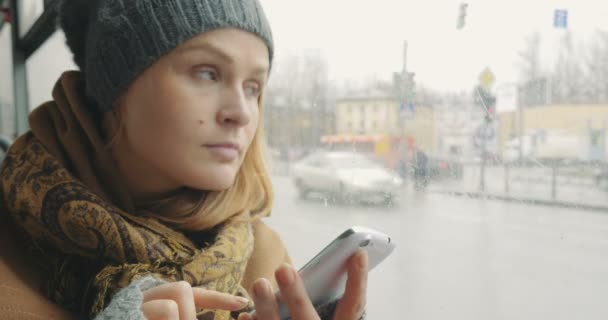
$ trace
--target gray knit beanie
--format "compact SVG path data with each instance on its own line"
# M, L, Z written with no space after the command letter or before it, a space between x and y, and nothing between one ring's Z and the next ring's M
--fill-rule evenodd
M179 45L201 33L219 28L228 27L238 28L252 33L260 37L268 47L271 63L273 55L273 41L270 27L258 0L99 0L98 6L94 12L86 37L84 69L86 92L96 102L98 110L104 112L111 110L114 102L127 88L137 76L163 56Z

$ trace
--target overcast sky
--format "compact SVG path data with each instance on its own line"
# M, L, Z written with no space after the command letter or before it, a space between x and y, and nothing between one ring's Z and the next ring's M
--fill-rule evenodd
M339 78L350 77L360 77L370 73L378 73L381 78L401 69L403 40L409 40L409 69L415 72L418 81L441 90L449 90L470 88L480 72L488 65L496 74L497 81L515 81L517 53L522 47L524 37L538 30L543 38L545 60L549 59L555 48L556 40L564 31L553 28L553 13L556 8L569 9L570 30L576 34L587 35L599 28L608 29L608 2L593 0L469 0L468 14L466 27L460 31L455 28L460 0L309 0L303 1L263 0L274 28L279 50L300 50L306 47L321 48L330 62L332 76Z
M408 68L415 73L417 82L439 90L469 90L476 83L478 74L487 66L495 73L497 85L517 81L517 53L522 49L524 37L536 31L541 33L543 44L542 56L545 64L551 64L559 37L565 31L553 28L553 11L558 8L569 9L569 29L579 38L589 37L596 29L608 30L608 1L582 0L468 0L469 5L465 29L456 30L459 0L261 0L273 28L278 56L301 52L307 49L319 49L328 61L331 78L338 82L347 79L358 80L372 76L388 79L392 72L401 70L403 41L409 42ZM64 43L63 34L58 31L28 63L30 80L31 104L36 105L50 98L52 85L63 70L75 68ZM11 93L10 81L9 28L4 27L0 35L0 97L4 99ZM26 9L35 14L39 7L34 0Z

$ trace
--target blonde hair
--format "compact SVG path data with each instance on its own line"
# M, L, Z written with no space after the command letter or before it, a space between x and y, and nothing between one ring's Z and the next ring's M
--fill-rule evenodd
M151 215L163 221L173 224L181 229L195 231L210 229L230 219L237 219L249 221L257 220L270 214L274 199L272 186L265 159L265 145L263 135L264 124L263 119L263 94L259 99L260 116L257 129L251 144L249 147L233 183L228 189L221 191L208 191L198 190L198 196L196 201L181 212L173 212L169 214L152 213ZM125 128L123 118L117 108L113 108L104 119L104 127L107 132L112 132L108 139L107 149L111 148L122 134ZM169 202L176 199L167 199L162 202Z

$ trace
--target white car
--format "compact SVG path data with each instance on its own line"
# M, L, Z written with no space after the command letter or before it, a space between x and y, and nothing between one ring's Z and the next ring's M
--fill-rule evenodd
M340 196L350 196L361 200L366 199L379 198L386 202L391 202L404 182L399 176L361 154L350 152L317 152L301 160L293 166L292 175L300 196L304 197L310 192L318 192L334 194Z

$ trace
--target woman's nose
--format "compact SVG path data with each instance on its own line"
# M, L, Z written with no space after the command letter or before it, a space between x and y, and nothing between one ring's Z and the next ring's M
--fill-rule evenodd
M218 122L223 125L229 125L237 127L241 127L246 125L251 121L252 113L251 107L244 92L243 88L234 88L225 91L227 92L223 96L222 105L218 113Z

